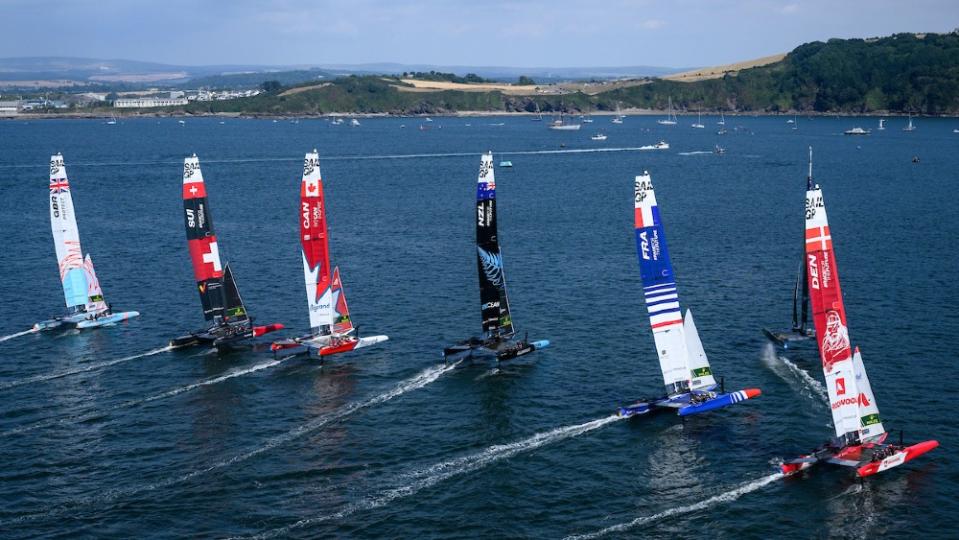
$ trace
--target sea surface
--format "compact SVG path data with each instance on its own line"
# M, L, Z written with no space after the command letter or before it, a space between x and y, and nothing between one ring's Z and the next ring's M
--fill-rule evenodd
M631 117L620 126L601 116L578 132L554 132L527 117L435 118L426 132L417 118L363 119L361 127L332 126L326 120L163 119L0 121L0 337L0 538L693 538L954 538L959 504L956 338L959 333L959 211L959 120L918 119L916 133L903 132L904 118L890 118L881 132L875 118L800 118L797 130L782 117L728 117L725 136L709 116L703 128L657 126L655 117ZM291 337L309 329L298 235L298 196L303 154L315 148L320 152L334 258L362 335L388 334L389 342L325 362L252 351L220 355L204 350L164 351L169 338L203 326L181 218L182 158L199 156L223 258L231 262L243 299L259 323L284 322ZM824 190L853 343L860 346L887 430L903 429L906 442L938 438L942 447L918 460L860 482L848 468L818 467L806 475L781 480L777 464L818 446L833 433L815 347L773 351L760 329L789 325L792 289L801 258L807 149L814 146L814 175ZM671 413L623 421L612 416L617 406L663 389L643 299L633 234L633 177L646 169L653 176L683 306L692 309L713 369L730 389L761 387L761 398L682 421ZM551 341L551 347L499 368L486 362L443 364L442 347L480 332L473 221L476 177L482 151L514 165L496 170L500 232L514 321L520 334ZM143 313L130 323L81 333L15 335L64 310L47 210L48 161L55 152L64 153L84 249L92 255L106 298L115 308ZM672 146L667 152L634 150L663 139ZM868 137L842 135L856 125L874 129ZM601 130L609 140L590 141Z

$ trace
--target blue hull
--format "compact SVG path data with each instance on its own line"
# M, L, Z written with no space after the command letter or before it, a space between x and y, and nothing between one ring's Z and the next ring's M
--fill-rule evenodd
M688 405L678 409L679 416L689 416L729 406L746 400L752 397L756 397L760 394L759 390L752 389L724 394L720 394L715 397L694 405Z
M81 329L94 328L114 324L133 318L138 317L139 313L135 311L125 312L115 313L94 319L88 319L81 321L76 324L76 328Z

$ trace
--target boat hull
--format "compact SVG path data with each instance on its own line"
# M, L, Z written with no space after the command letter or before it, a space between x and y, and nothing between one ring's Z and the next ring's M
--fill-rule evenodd
M811 341L815 339L815 332L811 329L804 332L798 329L780 330L774 330L767 328L762 329L764 334L769 340L782 347L787 348L792 345L797 345L806 342Z
M698 391L670 396L649 400L642 400L618 409L619 416L628 417L645 414L655 410L670 409L676 409L679 416L689 416L726 407L761 395L761 391L757 389L745 389L738 392L714 394L710 392L706 393ZM703 400L703 396L710 396Z
M86 319L77 323L76 324L76 328L81 329L94 328L114 324L138 317L140 314L136 311L130 311L128 312L121 312L95 318Z
M218 326L174 338L170 341L169 345L172 349L176 349L202 345L214 347L221 352L245 348L251 345L249 341L256 337L285 328L279 323L254 327L248 324L235 324Z
M850 445L840 448L826 448L782 464L781 469L784 474L788 476L810 468L821 462L855 468L858 477L868 477L898 466L910 461L938 447L939 443L935 440L929 440L909 446L892 445L879 442L872 442Z

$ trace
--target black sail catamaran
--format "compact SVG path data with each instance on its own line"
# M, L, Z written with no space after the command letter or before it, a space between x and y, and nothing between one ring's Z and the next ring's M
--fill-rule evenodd
M775 330L763 327L763 333L774 343L780 345L784 348L788 348L792 344L797 344L815 339L815 330L809 318L809 287L807 277L807 267L805 260L801 260L797 279L793 293L793 301L792 324L791 328ZM812 167L812 148L809 152L809 167L807 179L807 191L813 190Z
M207 201L204 182L196 154L185 159L183 174L183 192L185 225L192 264L205 319L212 324L207 328L171 340L170 347L179 348L203 344L211 345L220 350L227 350L242 345L246 340L283 328L282 324L276 323L263 326L253 326L253 320L248 314L238 290L230 265L221 265L218 245Z
M496 197L492 152L482 155L477 187L476 222L477 263L479 282L483 336L470 338L455 345L444 349L444 357L448 358L475 353L494 356L498 360L506 360L525 355L549 345L548 339L530 342L526 338L514 339L515 331L511 317L501 251L497 232Z

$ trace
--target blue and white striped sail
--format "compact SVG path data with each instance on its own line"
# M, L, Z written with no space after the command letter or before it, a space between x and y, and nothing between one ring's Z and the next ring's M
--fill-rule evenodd
M655 342L665 385L670 395L715 384L707 359L691 316L685 322L681 312L676 285L654 190L649 174L645 172L635 178L634 222L638 257L649 319Z
M88 285L72 198L62 155L51 155L49 189L50 213L52 230L66 306L71 313L82 310L88 300Z

